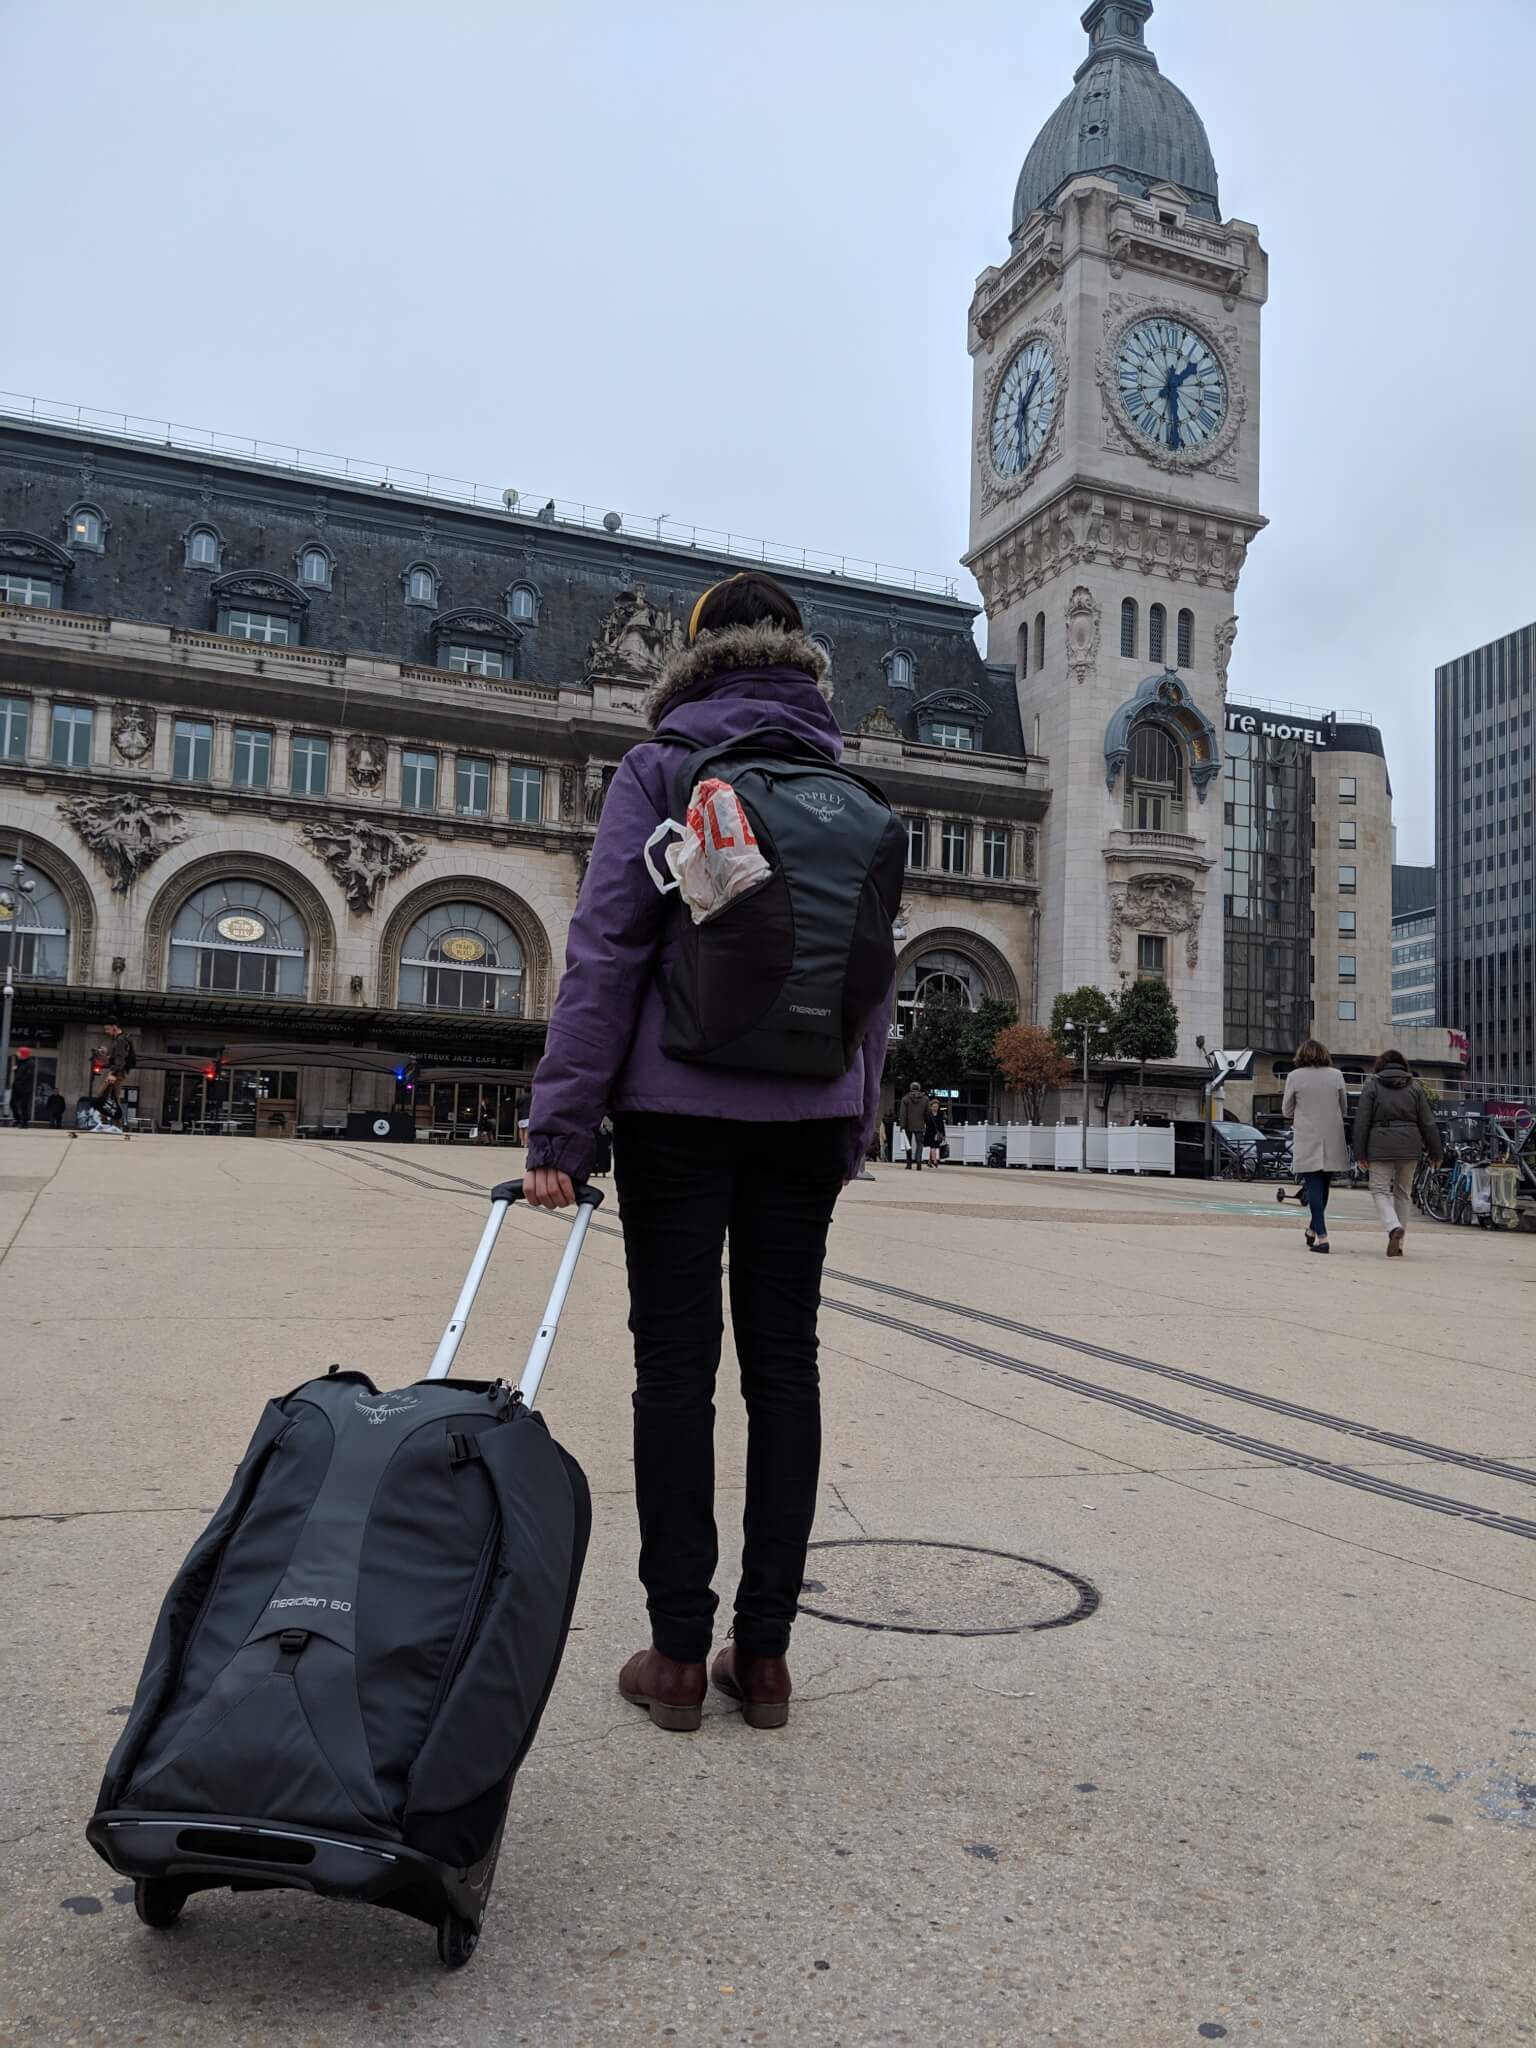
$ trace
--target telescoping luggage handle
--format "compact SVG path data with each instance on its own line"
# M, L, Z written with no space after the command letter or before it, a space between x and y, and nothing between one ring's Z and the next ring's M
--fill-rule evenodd
M604 1201L604 1193L587 1183L575 1184L577 1211L542 1319L517 1389L522 1399L529 1407L533 1404L558 1331L559 1321L593 1213ZM434 1355L427 1377L434 1380L448 1377L480 1284L508 1209L523 1196L523 1181L519 1179L499 1184L491 1190L491 1211L447 1327Z

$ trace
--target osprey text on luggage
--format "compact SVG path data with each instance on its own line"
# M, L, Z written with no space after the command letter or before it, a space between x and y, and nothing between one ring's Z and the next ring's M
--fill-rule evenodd
M384 1393L364 1374L337 1369L269 1404L223 1503L186 1558L163 1603L131 1712L109 1762L87 1838L113 1868L134 1879L139 1918L167 1927L196 1890L293 1888L392 1908L436 1926L442 1962L456 1968L475 1951L514 1777L534 1736L563 1653L591 1524L586 1478L531 1410L599 1192L585 1185L547 1309L519 1385L446 1380L503 1219L523 1190L516 1180L493 1189L491 1214L426 1380Z

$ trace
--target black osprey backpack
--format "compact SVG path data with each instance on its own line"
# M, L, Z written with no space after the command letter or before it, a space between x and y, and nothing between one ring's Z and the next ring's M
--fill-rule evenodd
M905 875L906 831L877 787L786 728L768 727L718 746L690 752L673 776L674 815L684 818L695 785L713 775L733 786L771 871L768 880L699 926L680 901L660 963L667 1014L660 1044L665 1055L684 1062L817 1078L835 1078L849 1071L871 1018L889 993L896 965L893 932Z

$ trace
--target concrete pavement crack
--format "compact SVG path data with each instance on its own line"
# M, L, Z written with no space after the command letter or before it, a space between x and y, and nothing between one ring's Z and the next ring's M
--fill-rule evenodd
M861 1696L885 1685L910 1682L924 1682L939 1678L948 1683L953 1681L949 1673L914 1674L895 1674L872 1679L859 1686L817 1694L801 1693L795 1696L801 1704L818 1703L836 1698Z

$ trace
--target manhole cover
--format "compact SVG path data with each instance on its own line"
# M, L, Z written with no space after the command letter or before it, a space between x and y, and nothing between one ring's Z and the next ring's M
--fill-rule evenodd
M811 1544L800 1611L834 1623L890 1632L975 1636L1023 1632L1065 1626L1087 1619L1098 1607L1101 1595L1089 1581L1063 1568L1015 1554L969 1545L928 1540L857 1538Z

